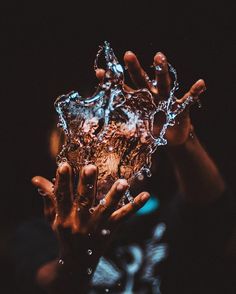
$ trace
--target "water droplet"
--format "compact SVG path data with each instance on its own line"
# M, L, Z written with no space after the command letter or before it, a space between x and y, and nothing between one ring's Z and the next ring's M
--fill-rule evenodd
M79 206L77 209L77 213L78 212L81 210Z
M156 71L160 71L158 72L162 71L162 67L160 65L156 65L158 66L155 66Z
M143 174L139 174L138 177L137 177L139 181L143 181L144 179L144 175Z
M194 139L194 135L191 131L189 134L189 137L192 139Z
M92 206L89 210L90 214L93 214L95 210L94 206L93 208Z
M90 275L91 275L93 271L92 268L88 268L87 270L87 274Z
M87 184L87 188L91 190L92 188L93 190L94 185L92 184Z
M43 190L39 188L38 191L38 193L42 196L47 196L47 195Z
M110 230L106 229L102 229L101 232L102 235L105 236L110 234Z
M107 292L108 294L109 290L108 288L104 290L106 291L104 292Z
M197 101L198 108L202 108L202 104L199 98Z
M152 80L152 84L155 88L157 85L157 80Z
M104 198L100 200L99 203L101 206L105 206L106 202L106 199Z
M61 265L65 264L64 263L64 260L60 259L59 259L58 263Z
M55 176L53 179L52 177L52 183L54 183L55 185L56 180Z
M109 152L113 151L113 147L111 146L109 146L108 149L108 151L111 151Z
M147 82L151 82L151 81L148 75L146 74L145 73L145 78Z
M88 249L87 252L88 255L92 255L92 253L93 253L91 249Z
M129 190L128 189L125 193L125 197L127 198L130 203L134 203L134 199L131 194Z
M121 283L118 283L117 286L120 287L121 285Z
M147 177L151 177L152 173L151 173L150 169L146 169L146 173Z

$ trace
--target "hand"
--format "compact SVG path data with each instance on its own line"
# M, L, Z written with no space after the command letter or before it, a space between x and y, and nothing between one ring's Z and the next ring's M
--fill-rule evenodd
M159 52L155 55L153 64L155 68L159 68L155 72L155 80L158 84L155 87L140 64L139 60L133 52L127 51L124 56L124 61L129 73L130 77L137 89L143 88L147 88L153 95L157 106L159 101L167 99L169 96L171 88L171 79L168 67L168 63L165 55ZM193 129L190 118L189 111L190 106L188 106L182 113L177 116L175 125L167 129L165 136L170 146L175 146L183 144L188 138L190 133ZM182 98L176 100L176 106L184 103L190 95L193 99L193 103L198 100L199 95L206 89L204 80L198 80ZM155 119L154 128L154 135L158 135L163 124L164 119L160 113L156 115ZM104 70L100 69L96 73L99 80L102 81L104 74ZM125 90L130 91L135 91L127 85L124 85Z
M81 284L90 279L90 274L94 271L100 257L106 248L115 230L120 223L132 215L145 204L149 197L148 193L144 192L138 195L134 200L133 204L129 203L117 209L118 204L128 187L127 181L122 179L115 182L106 196L98 205L94 207L96 196L97 168L92 165L85 166L80 173L78 184L76 188L76 192L73 191L73 183L75 179L70 166L68 163L63 163L57 170L55 185L43 177L37 176L32 179L32 183L39 188L45 202L44 210L46 215L58 237L60 252L58 267L61 267L63 273L70 273L81 279Z

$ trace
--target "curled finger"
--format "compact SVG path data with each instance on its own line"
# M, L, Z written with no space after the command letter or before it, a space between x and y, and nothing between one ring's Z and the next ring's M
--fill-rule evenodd
M113 213L110 217L110 219L109 219L111 227L114 227L118 225L122 222L126 220L136 213L138 210L144 206L150 197L150 194L146 192L142 192L136 197L135 198L133 203L129 203L120 208L114 212Z
M97 220L102 218L104 220L108 219L113 212L117 209L118 204L122 197L125 193L128 187L128 184L126 180L122 179L120 179L115 182L106 196L106 197L101 200L94 213L95 217Z
M138 59L134 53L130 51L127 51L124 56L124 61L128 70L130 77L133 82L137 87L138 88L146 88L152 91L152 90L156 91L155 90L153 86L152 83L147 74L142 67Z
M33 185L38 188L39 193L43 196L44 210L44 214L46 218L47 218L49 222L52 222L55 216L55 201L54 194L53 189L54 191L54 186L52 182L51 182L45 178L40 176L36 176L31 179Z
M201 94L206 90L206 86L204 80L200 79L195 83L194 83L190 89L181 99L177 99L177 102L180 104L184 103L189 97L192 97L193 102L196 102Z

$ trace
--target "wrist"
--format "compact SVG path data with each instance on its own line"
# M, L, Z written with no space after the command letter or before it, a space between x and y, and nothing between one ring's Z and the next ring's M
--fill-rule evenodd
M187 135L185 140L179 144L175 145L167 145L168 149L168 152L172 154L173 152L173 154L177 153L176 154L184 152L188 150L190 150L195 147L194 146L198 144L198 142L199 142L196 134L194 130L194 127L191 125L189 129L188 135Z

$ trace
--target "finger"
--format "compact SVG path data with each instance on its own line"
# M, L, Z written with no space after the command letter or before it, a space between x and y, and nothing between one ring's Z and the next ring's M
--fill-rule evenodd
M136 197L135 198L133 203L129 203L125 205L119 209L112 213L109 220L111 225L111 227L115 226L131 217L133 215L141 208L144 206L150 197L150 194L146 192L142 192Z
M132 88L126 84L125 85L124 83L123 88L125 91L131 93L129 92L133 92L136 90Z
M40 195L44 196L43 198L44 210L44 214L48 221L51 222L53 221L55 214L55 202L54 193L53 191L54 187L53 183L46 179L46 178L40 176L36 176L31 180L34 186L37 187L40 194Z
M97 78L101 84L102 83L103 83L105 75L105 70L103 69L98 68L100 69L96 69L95 73Z
M155 55L154 60L155 74L157 83L158 95L160 99L166 99L169 95L171 84L171 80L169 72L167 60L164 54L160 52L159 52Z
M100 203L95 210L95 218L101 218L105 219L109 218L111 214L115 211L117 207L119 202L124 194L128 187L128 182L124 179L119 179L119 180L115 182L108 193L104 199L100 200Z
M95 197L96 190L97 174L97 167L91 164L86 166L82 169L80 177L79 176L79 181L77 189L78 199L77 198L78 202L80 208L83 208L83 212L84 211L88 212L88 209L93 205Z
M177 103L181 104L186 101L187 98L192 97L194 102L198 100L200 94L204 92L206 90L206 86L204 80L200 79L193 85L192 86L188 92L180 99L177 99Z
M54 195L53 190L54 186L52 182L43 177L39 176L34 176L31 181L34 186L38 188L39 191L41 191L40 194L49 197L52 201Z
M150 90L155 90L148 76L141 66L136 56L133 52L129 51L127 51L124 56L124 61L127 68L130 76L134 84L139 88L146 88Z
M55 186L55 197L56 197L58 213L61 218L66 218L69 214L71 210L73 200L73 196L72 175L72 170L69 164L67 163L63 163L58 167L57 172Z
M98 79L101 85L104 81L105 73L105 70L103 69L97 69L96 72L96 76ZM135 90L133 89L127 85L125 84L124 83L123 87L125 91L129 92L133 92Z

